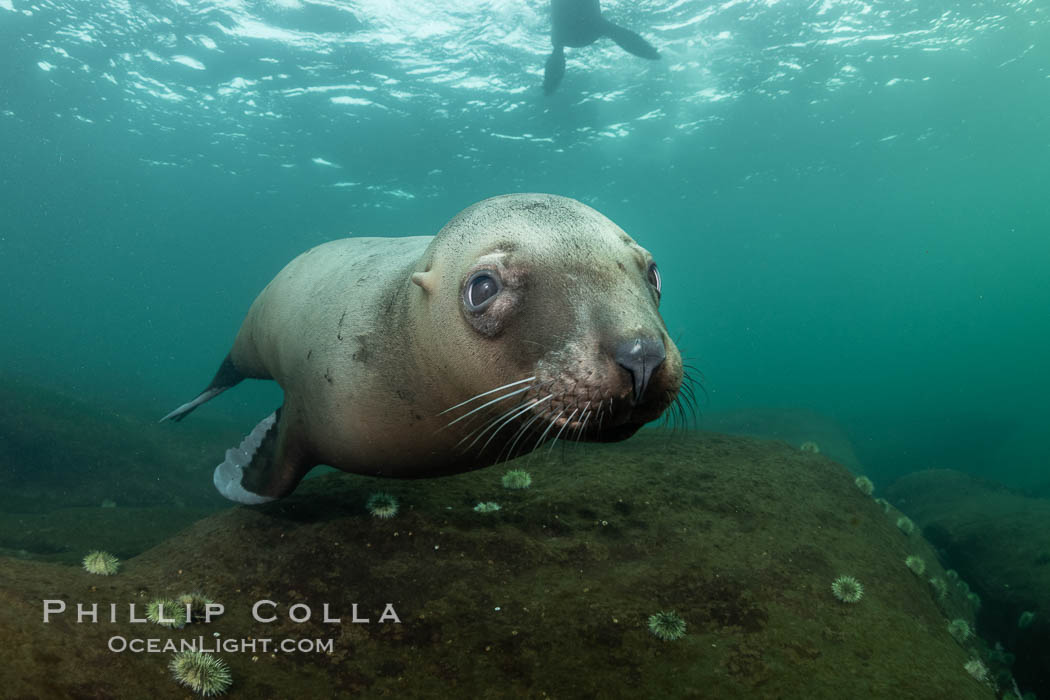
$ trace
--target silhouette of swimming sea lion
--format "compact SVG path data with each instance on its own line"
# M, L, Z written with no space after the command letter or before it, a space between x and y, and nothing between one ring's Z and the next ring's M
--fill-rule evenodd
M602 17L598 0L551 0L551 35L553 51L546 63L543 89L546 94L552 94L560 83L565 71L564 47L583 47L591 44L601 37L609 37L627 52L640 57L653 60L661 58L658 51L638 34L610 22Z

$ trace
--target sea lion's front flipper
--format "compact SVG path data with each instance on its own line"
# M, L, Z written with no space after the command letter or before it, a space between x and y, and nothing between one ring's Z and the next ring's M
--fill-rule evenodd
M564 75L565 69L565 61L564 50L562 46L555 46L553 51L546 61L543 87L544 93L548 95L554 92L560 83Z
M603 27L603 33L610 38L624 50L634 55L651 60L659 59L660 55L656 48L636 33L605 20Z
M249 505L261 504L289 495L313 465L308 463L290 429L285 409L282 407L260 422L242 441L238 447L228 449L223 462L215 468L213 481L218 491L225 497L236 502Z

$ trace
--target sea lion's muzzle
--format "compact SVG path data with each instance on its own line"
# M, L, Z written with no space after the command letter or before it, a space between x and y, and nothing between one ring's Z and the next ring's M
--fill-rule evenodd
M615 348L614 357L617 364L631 376L633 392L632 399L632 406L637 404L642 400L654 371L666 360L666 349L662 340L650 338L635 338L620 342Z

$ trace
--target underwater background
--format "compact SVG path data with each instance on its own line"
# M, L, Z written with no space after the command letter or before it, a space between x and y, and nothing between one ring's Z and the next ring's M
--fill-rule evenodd
M257 383L227 394L197 412L198 427L147 426L201 389L217 368L255 295L289 259L317 243L348 235L434 235L455 213L483 198L511 192L548 192L576 198L604 213L653 253L663 277L662 315L681 350L703 374L702 429L825 444L831 457L882 485L921 471L947 469L1014 488L1032 513L1050 496L1050 283L1050 7L1039 1L604 1L605 17L641 33L661 51L661 61L641 61L607 40L567 52L568 68L559 90L547 97L540 88L550 47L548 3L536 0L435 2L252 0L114 2L0 0L0 424L0 455L6 482L0 510L19 515L78 503L87 462L110 480L117 466L148 489L153 465L192 460L202 495L228 436L243 434L280 401L277 387ZM163 501L185 514L128 515L124 529L175 528L194 522L224 504L186 491ZM25 521L8 518L0 548L67 562L83 555L27 546ZM1018 561L1021 570L1050 562L1041 549ZM965 506L978 521L989 509L981 494ZM202 448L194 429L221 436ZM914 486L913 494L938 491L935 481Z

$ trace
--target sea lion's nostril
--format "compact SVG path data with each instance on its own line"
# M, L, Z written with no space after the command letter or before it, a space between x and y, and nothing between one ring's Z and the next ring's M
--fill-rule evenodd
M633 383L633 403L638 403L643 397L653 372L662 364L666 357L666 351L662 340L647 338L636 338L620 342L616 348L614 357L615 361L631 375Z

